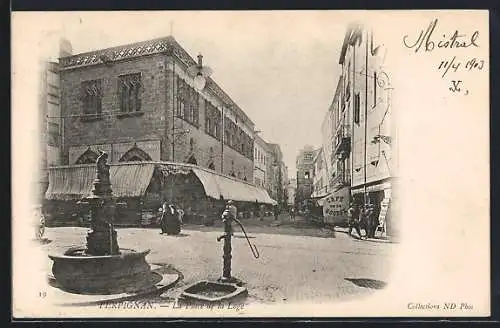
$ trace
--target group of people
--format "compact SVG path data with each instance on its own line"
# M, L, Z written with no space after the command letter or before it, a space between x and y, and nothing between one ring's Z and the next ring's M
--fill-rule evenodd
M184 214L182 209L178 209L174 204L168 204L167 202L163 202L160 212L161 212L160 225L161 230L160 234L176 235L180 234L181 230L182 220Z
M359 239L368 238L374 238L378 225L379 225L377 208L372 204L366 204L362 206L352 203L348 211L348 220L349 230L348 234L352 236L352 229L356 230ZM363 236L361 232L361 228L365 230L365 235Z
M179 235L181 231L181 227L183 222L184 211L173 204L168 204L168 202L164 201L160 210L161 215L160 218L160 226L161 230L160 234L175 235ZM222 217L237 218L237 209L232 200L229 200L226 204Z

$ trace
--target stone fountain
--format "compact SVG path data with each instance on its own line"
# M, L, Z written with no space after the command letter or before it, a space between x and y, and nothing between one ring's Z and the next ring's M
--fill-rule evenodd
M224 234L218 237L217 241L224 240L223 253L223 274L217 281L203 280L197 282L187 287L182 293L178 299L179 302L205 302L220 303L218 302L241 300L246 297L248 293L247 288L243 287L244 282L231 275L232 249L231 241L233 233L232 221L236 222L240 227L246 239L254 257L259 259L260 255L255 245L251 244L243 225L236 217L233 217L228 209L223 212Z
M91 229L86 236L87 244L70 248L59 254L50 254L49 257L53 262L52 270L54 286L68 293L90 295L134 295L161 291L172 284L165 283L165 277L160 273L154 271L146 261L145 257L149 254L150 250L138 251L131 249L120 248L117 241L117 233L113 226L113 220L117 204L113 198L110 180L109 167L107 161L108 155L102 151L96 162L96 177L93 183L92 195L79 202L80 204L89 208L91 215Z

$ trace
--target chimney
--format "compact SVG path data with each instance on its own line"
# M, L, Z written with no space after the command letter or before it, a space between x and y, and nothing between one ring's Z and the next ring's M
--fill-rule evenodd
M198 67L200 67L201 69L202 65L202 61L203 57L201 53L197 56L198 60Z

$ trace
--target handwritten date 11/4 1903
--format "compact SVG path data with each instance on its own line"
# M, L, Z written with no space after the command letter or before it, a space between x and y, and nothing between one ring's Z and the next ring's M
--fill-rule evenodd
M484 60L480 60L476 58L473 58L466 61L464 66L462 61L457 60L457 56L453 56L450 60L442 60L439 65L438 68L439 71L443 71L442 78L444 78L449 71L456 72L461 69L467 72L474 70L479 71L483 69L484 65ZM466 96L469 93L468 90L464 89L462 80L452 80L450 84L449 90L454 93L459 93L463 92Z
M448 72L450 68L455 72L462 67L462 62L457 60L457 56L452 56L454 57L449 60L442 60L438 66L438 70L442 70L444 71L442 75L443 79L445 76ZM467 60L464 66L463 66L466 71L478 70L482 70L484 66L484 60L480 60L476 58L472 58L472 59Z

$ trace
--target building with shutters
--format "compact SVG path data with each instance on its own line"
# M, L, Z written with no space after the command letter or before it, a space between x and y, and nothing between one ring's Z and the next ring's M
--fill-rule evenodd
M342 76L339 82L340 90L336 112L337 122L335 152L342 171L341 180L350 181L351 194L354 201L360 204L367 203L374 204L378 210L387 214L381 215L383 225L388 235L397 235L397 224L394 223L390 214L396 212L388 210L395 204L393 191L396 180L394 174L397 169L397 143L392 141L397 139L396 134L397 130L391 117L392 111L392 97L393 87L388 66L390 59L388 50L373 31L361 25L354 24L347 29L341 51L339 63L342 67Z
M256 134L254 144L254 184L263 188L270 191L271 185L270 186L271 179L270 174L272 173L271 168L271 150L268 145L266 141L261 138L258 134Z

